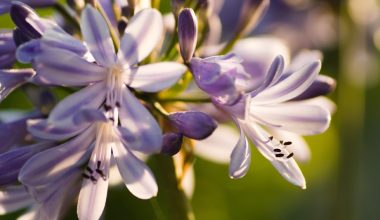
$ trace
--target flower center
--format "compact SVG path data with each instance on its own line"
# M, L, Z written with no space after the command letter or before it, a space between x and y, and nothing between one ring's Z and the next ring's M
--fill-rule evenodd
M122 66L117 64L118 65L112 66L114 67L109 68L106 82L107 89L106 104L107 105L112 108L118 107L116 103L120 103L121 99L122 85L123 87L124 82L123 77L128 70Z

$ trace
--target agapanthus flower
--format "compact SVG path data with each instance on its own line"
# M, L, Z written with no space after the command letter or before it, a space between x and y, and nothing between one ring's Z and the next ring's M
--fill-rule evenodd
M120 49L116 55L107 25L100 13L88 5L82 13L81 26L85 42L95 62L91 62L75 53L62 47L40 47L38 51L32 55L32 62L37 74L34 79L41 84L50 85L77 86L88 85L86 87L66 98L57 105L50 114L47 120L36 120L30 122L30 131L36 136L46 139L59 140L77 136L63 145L43 152L30 159L20 173L20 180L38 200L42 201L48 191L47 185L56 184L62 177L75 172L87 162L87 169L81 172L84 179L79 196L78 209L78 215L80 219L99 218L104 208L108 185L108 179L111 157L111 151L126 185L133 194L142 199L147 199L156 195L157 187L153 176L149 168L134 155L133 151L139 151L145 153L155 153L160 152L162 144L162 137L161 130L156 121L148 111L134 96L127 86L146 92L155 92L170 86L178 80L185 71L187 67L174 62L166 62L137 66L151 51L161 37L162 29L162 17L156 10L146 9L139 12L130 20L121 42ZM47 39L44 34L39 42L42 46ZM58 32L45 33L49 38ZM80 149L76 146L85 139L86 143L80 143ZM51 160L42 160L37 158L51 158ZM73 164L66 161L78 161ZM54 167L60 167L53 173Z

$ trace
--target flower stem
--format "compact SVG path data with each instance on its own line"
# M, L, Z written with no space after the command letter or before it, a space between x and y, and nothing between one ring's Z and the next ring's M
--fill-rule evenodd
M152 162L154 166L154 171L160 190L157 199L160 205L165 217L170 220L196 220L189 200L185 194L184 191L180 185L175 172L174 162L172 158L167 156L157 155L152 158Z
M163 103L174 102L181 102L198 103L210 103L211 101L211 99L209 98L162 98L164 99L159 99L159 101Z

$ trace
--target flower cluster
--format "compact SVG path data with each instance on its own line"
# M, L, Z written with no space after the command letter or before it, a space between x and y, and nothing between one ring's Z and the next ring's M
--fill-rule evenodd
M265 0L258 5L248 1L242 13L236 32L230 42L220 43L220 30L215 30L211 21L218 22L217 7L223 1L172 1L173 14L163 16L153 5L149 6L137 1L74 1L68 1L68 7L54 0L40 1L3 1L0 5L0 13L8 13L15 25L15 29L0 31L0 102L15 90L24 90L35 106L33 111L16 115L0 124L0 214L11 212L24 208L29 208L24 217L35 219L57 219L62 217L72 201L77 200L77 212L79 219L100 219L105 206L108 187L113 174L112 170L116 169L130 193L141 199L149 199L157 195L158 187L153 173L145 163L146 157L154 154L183 155L175 160L183 160L180 166L191 165L191 160L182 159L194 154L213 158L226 154L230 162L230 178L242 178L247 172L252 158L248 138L264 157L268 159L285 179L302 188L306 188L306 182L295 160L307 160L308 150L300 135L311 135L324 132L328 128L333 104L321 96L326 95L334 89L335 81L329 77L318 75L321 68L321 54L315 51L303 51L289 63L289 56L280 48L285 46L273 39L250 38L238 40L252 29L269 8L269 1ZM241 132L238 140L225 148L213 145L232 135L222 124L231 119ZM64 20L57 21L40 17L32 7L51 7L58 9ZM63 91L68 95L57 102L53 94L58 91Z

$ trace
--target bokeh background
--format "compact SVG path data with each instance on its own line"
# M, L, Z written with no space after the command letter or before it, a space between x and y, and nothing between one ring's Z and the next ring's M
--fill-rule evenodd
M348 220L352 219L375 220L380 218L380 85L379 81L380 71L380 2L375 0L272 0L267 16L251 34L253 37L268 34L281 38L289 44L294 54L303 48L323 50L324 58L321 73L335 78L338 82L336 91L329 97L337 103L337 111L333 117L331 126L325 134L306 138L312 150L312 158L310 162L300 165L307 180L308 189L302 190L286 182L260 154L254 150L250 171L244 179L232 180L228 177L228 166L216 164L199 158L195 160L196 187L191 201L195 215L199 220L262 219L309 219L314 220L329 219ZM171 184L157 178L160 190L157 198L149 201L135 199L124 186L110 188L108 199L103 219L170 219L176 211L175 206L165 202L171 199L168 190ZM226 33L233 28L238 15L241 0L225 0L225 4L220 13ZM32 107L22 91L17 91L9 96L0 106L0 110L13 109L27 109ZM13 27L8 16L0 16L0 28ZM169 172L154 161L149 161L154 173ZM161 0L161 6L164 11L169 11L169 0ZM66 219L76 219L74 204ZM0 219L14 219L18 213L0 217ZM38 12L47 16L51 15L51 10L43 9ZM55 95L64 96L66 91L60 91Z

